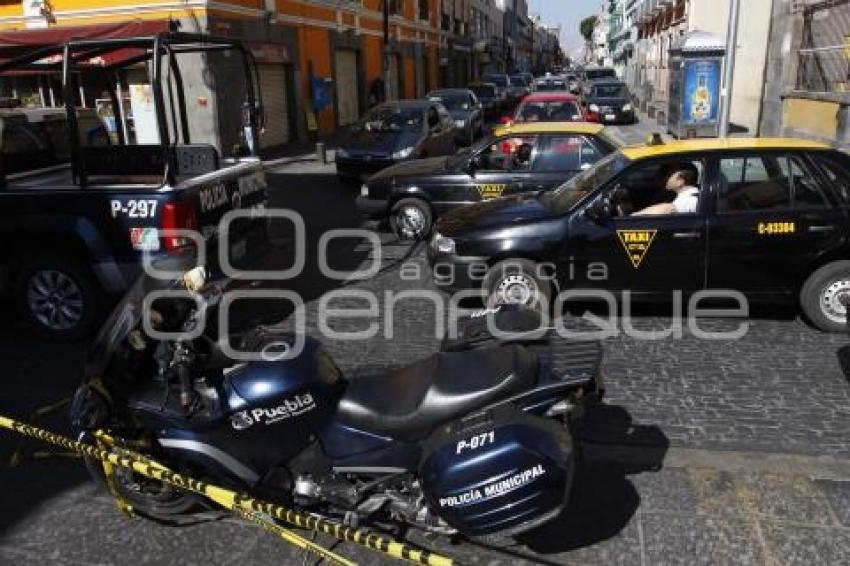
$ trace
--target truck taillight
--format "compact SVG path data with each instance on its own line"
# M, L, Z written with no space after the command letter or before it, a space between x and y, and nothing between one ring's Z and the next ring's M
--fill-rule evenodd
M198 226L197 214L193 204L188 202L169 202L164 205L162 216L161 228L164 230L185 230L198 231ZM163 243L167 252L175 252L193 244L192 238L176 235L167 235L163 237Z

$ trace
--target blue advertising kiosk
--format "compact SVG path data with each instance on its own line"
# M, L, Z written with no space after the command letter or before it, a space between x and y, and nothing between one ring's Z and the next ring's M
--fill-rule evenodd
M718 137L721 106L721 86L725 46L719 38L707 32L693 31L679 39L670 49L668 118L667 125L669 133L679 138Z

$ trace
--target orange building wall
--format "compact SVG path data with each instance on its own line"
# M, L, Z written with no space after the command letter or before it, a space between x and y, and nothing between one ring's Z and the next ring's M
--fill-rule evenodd
M415 60L409 57L405 57L404 62L404 92L403 96L406 98L416 98L416 83Z
M305 102L305 107L310 107L311 74L317 77L332 77L332 68L331 55L329 47L329 31L321 28L301 26L299 30L299 43L301 58L300 62L302 82L300 86L300 92ZM335 114L332 106L323 110L317 115L317 119L320 133L329 133L335 131Z
M368 36L365 39L365 47L364 52L366 72L367 90L374 80L382 76L383 72L383 43L381 39L376 37Z

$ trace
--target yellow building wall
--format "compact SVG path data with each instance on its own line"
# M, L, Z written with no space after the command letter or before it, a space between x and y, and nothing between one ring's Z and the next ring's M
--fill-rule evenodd
M784 100L783 119L783 126L797 131L811 134L818 137L833 139L837 138L839 103L803 99L787 98Z
M0 17L19 17L23 16L23 5L21 1L11 2L4 2L0 4Z

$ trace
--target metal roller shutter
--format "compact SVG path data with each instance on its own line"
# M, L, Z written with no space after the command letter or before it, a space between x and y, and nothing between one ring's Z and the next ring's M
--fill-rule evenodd
M350 50L337 50L335 54L336 74L336 94L338 110L338 121L340 126L348 125L356 122L359 117L359 88L357 70L357 52Z
M258 65L265 115L265 132L260 138L260 145L264 148L284 144L290 141L290 129L285 66L281 64L260 64Z

